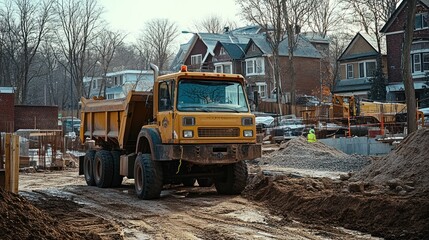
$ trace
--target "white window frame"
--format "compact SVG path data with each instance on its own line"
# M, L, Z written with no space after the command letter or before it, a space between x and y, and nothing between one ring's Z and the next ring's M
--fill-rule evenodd
M267 84L264 82L256 82L256 85L258 93L261 98L267 98Z
M353 79L354 77L354 73L353 64L348 63L347 65L346 63L346 78L349 79ZM349 66L351 67L350 72L349 70ZM351 73L351 75L348 74Z
M374 63L375 65L375 70L377 67L377 65L375 60L366 60L368 61L364 61L358 62L359 72L359 78L364 78L373 77L375 76L368 76L368 72L366 71L368 71L367 64L370 63ZM363 77L361 74L361 72L362 74L361 69L363 65Z
M225 62L221 63L215 63L214 66L214 72L219 73L225 73L229 74L233 73L232 64L231 62ZM230 72L225 72L225 67L228 66L230 67Z
M422 72L422 68L421 55L420 53L416 53L414 54L413 55L412 61L413 67L413 72ZM416 57L418 57L418 59L416 62ZM419 68L418 69L418 70L415 69Z
M264 58L253 58L249 59L246 59L246 75L265 75L265 63Z
M194 55L191 55L191 65L195 65L199 64L200 65L202 61L202 54L198 54Z

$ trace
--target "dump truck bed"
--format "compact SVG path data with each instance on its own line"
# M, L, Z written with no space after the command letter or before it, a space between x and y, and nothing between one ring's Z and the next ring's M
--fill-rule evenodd
M148 123L153 115L153 106L152 101L153 97L151 92L130 91L126 98L122 99L103 100L87 99L81 98L81 121L80 138L83 143L88 138L96 140L99 139L112 144L114 148L124 149L131 151L135 150L136 140L142 126Z

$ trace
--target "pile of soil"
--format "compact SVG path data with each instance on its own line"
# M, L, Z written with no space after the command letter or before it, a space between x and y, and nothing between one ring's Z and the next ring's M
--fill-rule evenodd
M54 219L51 216L40 210L24 198L0 188L0 239L59 239L82 239L82 236L70 230L71 228Z
M262 157L260 163L263 164L268 164L281 167L299 168L306 169L313 169L327 171L334 171L349 172L358 171L371 162L371 158L362 156L353 155L349 155L319 141L314 143L308 143L304 137L298 137L280 145L280 149Z
M393 186L399 191L410 191L416 194L429 196L429 156L428 152L429 146L429 129L420 129L411 134L403 141L389 154L379 160L375 161L361 171L356 173L350 180L355 181L363 181L368 182L374 185L387 185L392 188Z
M269 208L276 214L281 214L287 219L299 221L303 223L315 224L313 223L334 225L356 230L387 239L429 239L429 199L424 197L393 195L387 193L377 194L372 194L368 192L351 192L347 190L348 185L347 181L334 180L327 178L315 178L288 176L265 176L260 173L251 177L248 185L243 193L243 196Z
M250 181L243 195L248 198L267 206L273 211L286 217L307 223L315 222L338 225L347 228L357 230L388 239L429 239L429 157L426 152L429 147L429 129L421 129L409 135L396 149L386 156L373 161L360 171L353 173L350 179L335 180L324 178L297 177L296 175L284 176L265 176L260 172L250 177ZM297 139L287 143L277 152L272 153L267 159L272 158L271 163L276 164L288 165L289 159L298 159L304 162L323 161L324 157L342 159L351 157L321 143L311 144L306 143L304 139Z

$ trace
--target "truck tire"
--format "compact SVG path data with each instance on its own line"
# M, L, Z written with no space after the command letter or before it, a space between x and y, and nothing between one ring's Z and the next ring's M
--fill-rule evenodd
M85 180L88 186L94 186L96 185L93 172L93 165L96 152L95 150L88 150L85 155L84 158L84 167L83 165L84 170L84 174Z
M100 150L95 154L94 165L94 176L95 182L98 187L103 188L111 187L113 175L113 169L114 167L113 160L112 156L110 152L106 150Z
M247 182L248 172L246 163L243 161L241 161L236 163L228 165L223 167L225 172L223 176L215 178L215 185L216 189L219 194L226 194L230 195L235 194L239 194L243 191L246 186Z
M201 187L209 187L213 186L213 180L210 178L198 178L198 185Z
M162 166L160 162L152 161L150 154L139 154L135 161L134 170L134 174L135 188L138 198L143 199L154 199L159 198L162 190L163 184L163 177Z
M183 178L182 181L183 185L187 187L193 187L195 185L196 179L194 178Z
M118 151L111 151L111 153L113 160L113 175L111 187L117 187L121 186L123 180L123 176L120 175L120 157L121 153Z

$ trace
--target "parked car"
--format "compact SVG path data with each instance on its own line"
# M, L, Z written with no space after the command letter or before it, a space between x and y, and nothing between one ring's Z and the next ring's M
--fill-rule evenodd
M271 136L272 141L274 141L278 143L287 140L300 136L303 134L305 128L305 124L304 124L302 119L300 118L291 118L287 119L282 119L279 123L279 125L270 129L269 133Z
M274 118L271 116L258 116L256 117L255 118L256 125L257 127L260 126L262 128L266 128L271 127L273 126Z

